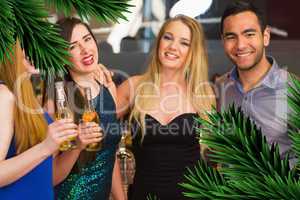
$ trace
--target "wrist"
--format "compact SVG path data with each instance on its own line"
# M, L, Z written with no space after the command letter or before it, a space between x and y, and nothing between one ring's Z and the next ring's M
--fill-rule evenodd
M74 153L76 153L80 154L80 152L84 149L80 148L78 148L70 150Z
M88 144L82 144L78 145L78 148L76 148L80 151L86 150L85 149L87 145Z
M57 151L57 149L52 147L48 144L47 145L47 141L43 140L45 141L43 141L37 145L40 148L39 151L41 154L42 155L45 157L47 157L54 154L55 151Z

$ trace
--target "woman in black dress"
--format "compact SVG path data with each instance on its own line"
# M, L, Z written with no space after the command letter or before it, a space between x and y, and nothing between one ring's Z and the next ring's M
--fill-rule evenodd
M133 185L129 189L129 199L138 200L142 200L146 199L148 195L155 196L161 200L180 200L185 199L179 186L178 183L182 182L186 167L193 166L200 157L200 145L195 133L195 127L194 118L199 116L204 117L206 112L211 110L212 106L215 105L215 97L211 88L208 82L208 69L207 54L205 44L204 32L200 24L193 19L185 16L178 16L165 22L161 29L154 46L147 72L140 76L131 77L118 88L118 104L119 116L123 115L130 110L130 114L131 130L133 138L133 149L136 160L136 172Z

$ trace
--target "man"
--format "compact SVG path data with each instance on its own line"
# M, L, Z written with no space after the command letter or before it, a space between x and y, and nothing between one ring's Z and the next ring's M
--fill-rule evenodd
M251 4L243 1L239 1L226 8L221 20L221 35L225 52L235 66L230 72L222 77L218 84L220 88L218 95L219 99L218 105L220 109L226 109L229 105L234 104L241 107L245 114L251 118L261 130L266 137L269 144L274 143L279 144L281 157L283 158L291 148L291 142L288 136L286 123L288 110L287 103L287 83L288 73L279 67L274 58L267 56L265 48L269 45L270 39L270 32L260 11Z

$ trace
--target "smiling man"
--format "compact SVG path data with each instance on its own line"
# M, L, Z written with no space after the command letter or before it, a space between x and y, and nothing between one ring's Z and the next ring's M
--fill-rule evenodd
M286 123L288 110L287 103L287 84L288 72L280 68L273 57L266 56L266 48L269 44L270 40L270 31L265 21L262 13L249 2L239 1L228 6L224 11L221 22L221 35L225 53L235 66L230 72L222 77L218 83L220 89L218 94L219 98L218 106L220 110L226 108L233 103L237 106L240 106L246 115L250 117L262 131L266 137L269 144L275 143L279 144L281 157L285 156L291 148L291 142L288 136Z

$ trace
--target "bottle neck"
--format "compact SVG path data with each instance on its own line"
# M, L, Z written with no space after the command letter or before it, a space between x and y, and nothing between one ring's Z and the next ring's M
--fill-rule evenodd
M63 87L56 87L56 103L57 109L62 109L66 107L67 107L67 101L65 92Z
M92 100L86 100L86 105L85 106L87 111L94 111L94 108Z
M94 111L94 108L92 99L91 88L89 87L85 88L84 89L85 99L86 103L85 108L86 106L86 110L90 111Z
M61 110L67 107L67 104L65 100L60 100L62 99L56 101L56 105L58 110Z

